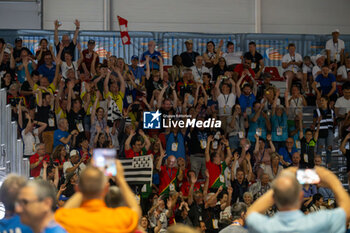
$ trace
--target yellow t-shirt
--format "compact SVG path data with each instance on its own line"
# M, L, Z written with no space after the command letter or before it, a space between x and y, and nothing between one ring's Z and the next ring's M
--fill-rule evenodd
M113 94L112 92L108 92L106 96L105 97L107 100L110 97L114 100L120 111L121 112L122 112L123 106L123 99L125 94L119 91L118 94Z

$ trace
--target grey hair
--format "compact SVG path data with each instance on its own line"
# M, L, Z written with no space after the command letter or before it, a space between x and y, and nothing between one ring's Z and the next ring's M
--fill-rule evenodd
M35 152L37 152L39 147L43 145L45 148L45 144L43 143L37 143L35 146Z
M253 202L253 196L251 192L245 192L243 195L243 197L247 195L249 195L252 199Z
M236 220L242 218L242 212L243 214L247 212L247 206L246 204L242 202L237 202L239 203L234 203L231 209L232 219L232 220Z
M52 203L51 208L52 211L55 211L56 207L56 190L54 186L50 183L48 181L42 180L30 180L26 183L25 187L32 187L35 191L35 193L40 201L44 200L44 199L48 198L52 199Z
M14 211L15 209L15 205L14 205L17 198L19 192L21 188L25 186L26 182L26 180L24 177L16 175L17 174L9 174L2 184L0 190L0 200L3 204L5 208L6 211Z
M278 208L289 207L294 207L298 204L299 200L300 193L302 190L302 186L298 181L296 178L295 174L294 174L290 172L282 172L272 183L272 188L274 192L273 196L274 196L275 203Z

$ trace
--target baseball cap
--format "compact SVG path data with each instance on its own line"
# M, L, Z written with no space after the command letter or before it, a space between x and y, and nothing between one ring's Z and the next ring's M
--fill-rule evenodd
M75 156L79 156L79 152L76 150L72 150L70 153L70 157Z
M15 39L15 43L20 42L18 41L22 41L22 39L18 37L18 38Z
M317 54L315 60L316 61L320 58L325 57L323 55L319 54Z
M193 44L193 42L190 38L189 40L186 40L185 43Z
M332 33L337 32L335 33L340 33L340 30L339 29L335 29L332 31Z
M95 44L95 41L91 39L89 41L88 39L88 44Z
M131 60L136 60L134 59L139 60L139 57L137 55L133 55L131 58Z
M6 53L11 54L11 50L9 48L5 48L4 51Z

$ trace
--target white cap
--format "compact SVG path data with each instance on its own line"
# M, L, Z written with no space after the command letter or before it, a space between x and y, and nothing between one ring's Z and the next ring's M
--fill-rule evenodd
M11 54L11 50L9 48L5 48L4 51L6 53Z
M324 57L324 55L318 54L317 53L315 60L316 61L320 58Z
M335 29L331 32L334 33L335 32L340 33L340 30L339 29Z
M79 152L76 150L72 150L70 153L70 157L75 156L79 156Z

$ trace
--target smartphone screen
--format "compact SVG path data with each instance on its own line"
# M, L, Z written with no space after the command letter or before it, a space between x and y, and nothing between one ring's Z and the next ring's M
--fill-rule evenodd
M320 179L318 175L315 170L311 169L301 169L297 170L296 178L300 184L318 184L320 181Z
M116 151L115 149L111 149L99 148L93 150L93 165L99 168L103 171L106 176L115 176L117 175L117 171L115 162L116 156Z

